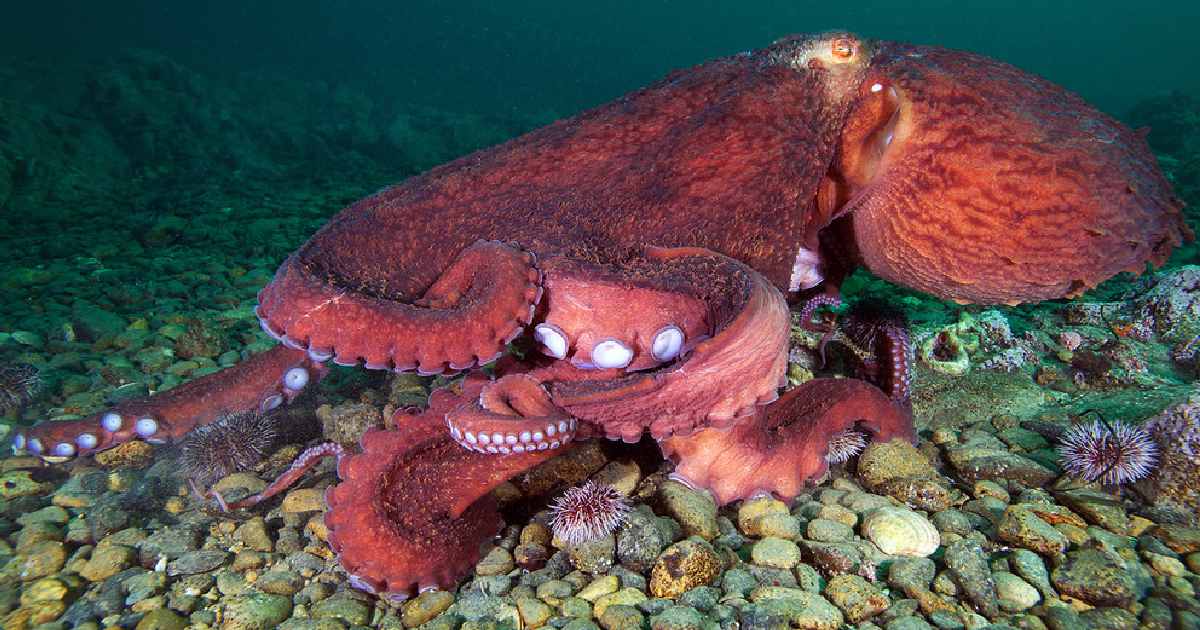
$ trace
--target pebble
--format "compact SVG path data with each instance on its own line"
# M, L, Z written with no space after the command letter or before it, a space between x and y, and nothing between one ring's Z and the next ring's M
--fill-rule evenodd
M669 547L660 555L652 569L649 587L653 597L675 598L692 588L712 583L718 576L722 567L721 559L709 544L698 538L691 538L674 544Z
M881 613L890 606L890 600L878 587L857 575L840 575L832 577L824 591L824 596L842 611L847 621L854 624L860 623Z
M501 547L495 547L489 551L487 555L477 563L475 569L477 575L484 576L506 575L515 568L515 563L511 554L505 549Z
M858 475L869 489L873 489L891 480L909 478L919 479L934 477L937 473L926 457L910 443L901 439L895 439L888 442L873 442L860 454L858 464Z
M1018 481L1029 487L1040 487L1052 481L1058 476L1055 472L1033 460L1001 448L992 448L972 446L963 446L945 450L946 458L961 479L971 484L980 480Z
M247 496L261 492L267 486L267 482L248 472L235 472L217 481L211 489L227 497L236 496Z
M293 605L290 597L254 592L225 601L222 630L271 630L292 616Z
M623 588L615 592L603 595L595 599L593 603L593 615L597 617L602 617L607 608L614 605L623 605L634 606L649 599L644 592L634 588Z
M319 488L297 488L288 492L281 503L280 510L285 513L295 513L318 512L325 510L324 490Z
M1010 563L1016 574L1024 579L1038 589L1042 596L1047 600L1056 599L1058 595L1051 585L1049 573L1041 557L1035 553L1026 549L1014 549L1010 556Z
M67 558L66 547L62 542L50 540L42 540L31 544L17 555L14 561L17 575L22 581L30 581L55 574L61 570L65 564Z
M588 573L597 574L606 572L613 566L615 553L615 536L610 533L599 539L572 545L566 549L573 565L578 569Z
M1078 489L1059 492L1055 494L1060 502L1072 511L1083 517L1087 522L1104 528L1112 532L1124 535L1129 533L1130 525L1129 517L1119 498L1107 493L1086 489Z
M999 604L1002 609L1009 612L1022 612L1036 605L1041 599L1041 595L1036 588L1013 573L1002 572L994 572L992 576L994 581Z
M1113 553L1098 549L1081 549L1067 553L1065 559L1051 574L1052 583L1058 591L1062 593L1096 606L1125 606L1134 598L1134 579L1126 569L1123 561Z
M931 555L941 544L940 534L930 521L918 513L904 508L884 507L872 511L864 517L860 530L863 536L874 543L886 554L913 557L923 557Z
M80 575L91 582L100 582L120 572L133 565L136 559L136 553L132 548L116 544L98 545L90 558L79 571Z
M261 576L254 582L254 586L265 593L290 596L298 592L304 585L304 579L296 573L285 569L269 571Z
M703 628L704 618L700 612L689 607L675 605L666 608L650 619L650 630L687 630Z
M314 604L311 611L313 618L338 619L351 625L365 625L370 622L372 614L372 606L347 592L342 592Z
M781 569L792 569L800 563L801 557L801 551L795 543L789 540L771 537L767 537L756 542L751 549L751 561L757 565Z
M1068 548L1069 542L1064 534L1042 519L1031 510L1021 505L1016 505L1006 508L997 526L997 537L1004 542L1051 557L1060 555Z
M971 539L964 539L950 544L945 549L944 560L956 581L973 604L977 611L989 617L993 617L999 614L995 585L992 579L987 562L987 558L978 542Z
M553 611L548 605L534 598L523 597L516 599L516 606L522 622L526 628L539 628L546 624L552 615Z
M760 587L751 594L751 601L755 604L743 608L743 617L748 627L759 627L773 617L784 620L792 627L813 630L834 630L840 627L844 621L843 613L835 606L818 594L796 589L777 587Z
M263 552L269 552L273 551L274 544L267 529L265 519L260 516L256 516L243 523L235 531L234 536L250 549Z
M415 598L404 603L401 609L401 620L405 627L412 628L419 626L431 620L446 611L454 602L454 594L447 591L439 590L432 590L421 593Z
M593 602L601 596L616 592L619 588L619 579L615 576L600 576L595 579L582 588L575 597Z
M737 514L737 526L746 535L753 537L762 537L767 535L761 530L761 522L769 515L790 516L787 506L782 502L769 496L759 496L742 502Z
M841 542L849 540L853 537L853 530L850 525L837 521L820 518L816 518L809 522L805 532L808 539L820 542Z
M148 612L137 624L134 630L183 630L189 627L188 621L174 612L163 608L159 608Z
M717 507L711 495L706 492L695 490L672 480L668 480L659 485L658 498L667 514L677 521L682 528L685 536L698 536L707 540L713 539L720 534L717 522Z
M1158 538L1172 550L1181 554L1188 554L1200 552L1200 528L1195 528L1178 525L1158 525L1149 532Z
M231 554L223 550L212 549L188 552L183 554L168 564L167 571L168 575L172 576L189 575L213 570L225 564L230 559Z
M608 607L599 617L599 625L606 630L624 630L642 628L644 621L644 616L633 606L619 604Z

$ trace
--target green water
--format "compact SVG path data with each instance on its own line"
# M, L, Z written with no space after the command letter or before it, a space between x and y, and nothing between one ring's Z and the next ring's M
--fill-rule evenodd
M866 36L967 49L998 57L1073 89L1109 112L1120 114L1146 95L1178 90L1200 93L1196 33L1200 25L1200 2L1012 2L943 0L918 2L700 1L486 2L284 0L196 2L149 0L94 3L54 0L34 3L8 2L0 23L0 55L21 55L72 65L130 47L152 48L192 67L218 73L267 70L295 78L353 84L377 99L395 98L467 111L551 111L569 113L610 99L675 69L741 50L760 47L783 34L845 28Z

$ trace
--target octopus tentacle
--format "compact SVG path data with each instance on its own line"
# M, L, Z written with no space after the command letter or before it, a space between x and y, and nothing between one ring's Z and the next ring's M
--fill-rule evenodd
M195 427L215 420L220 414L272 409L292 399L325 375L327 368L300 351L278 346L230 367L143 399L127 401L83 420L64 422L44 422L15 435L13 445L53 461L104 450L138 437L150 442L169 442L180 438Z
M675 473L693 485L709 489L720 504L750 497L764 488L788 500L802 492L807 481L823 475L827 469L826 450L830 440L847 429L855 428L868 434L874 440L886 441L898 437L911 441L914 437L911 416L875 387L865 382L851 379L816 379L794 388L750 418L727 430L707 429L688 436L675 436L659 441L664 454L677 463Z
M463 405L448 414L446 420L451 436L464 448L482 453L505 454L557 449L573 440L578 422L555 405L540 382L530 374L511 374L484 386L477 400Z
M695 248L651 249L646 258L664 267L677 292L703 303L706 328L701 340L675 362L653 372L640 372L605 380L551 382L550 391L553 402L574 417L603 427L608 438L637 441L647 426L656 438L689 432L700 426L729 426L752 412L755 407L775 400L785 378L789 317L787 305L781 293L758 273L743 264L707 250Z
M448 411L466 402L465 398L440 389L431 398L429 410L417 416L397 416L398 429L369 431L362 439L362 453L342 459L339 465L340 484L327 490L329 541L356 586L369 591L402 598L427 587L451 588L480 558L480 545L497 533L502 525L490 491L502 482L556 455L558 451L537 451L498 457L462 449L447 433L444 417Z
M223 510L227 511L252 507L277 495L290 487L326 457L335 457L339 465L343 458L347 456L346 450L339 444L335 442L324 442L308 448L298 455L289 468L285 471L260 492L233 503L226 503L219 493L213 490L208 491L220 503Z
M361 364L370 369L416 370L423 375L462 370L494 361L509 342L529 323L541 295L541 279L532 254L497 241L478 241L462 251L420 298L408 303L355 286L346 286L336 278L323 278L294 255L283 264L272 283L260 292L257 313L265 331L290 346L302 349L319 358L331 358L339 365Z

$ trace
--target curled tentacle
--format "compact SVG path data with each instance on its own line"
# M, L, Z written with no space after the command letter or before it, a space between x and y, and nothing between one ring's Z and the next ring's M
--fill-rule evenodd
M340 484L327 491L329 540L341 563L361 589L402 597L428 587L451 588L479 560L480 544L490 539L502 526L490 491L502 482L556 455L559 451L535 451L498 457L465 449L453 440L446 429L445 414L470 399L441 389L432 395L428 411L416 416L398 415L396 429L367 431L362 440L362 453L344 458L339 465Z
M788 309L781 293L758 273L743 264L705 250L691 248L650 250L648 257L665 269L678 293L695 296L705 308L703 339L672 363L654 372L637 372L622 376L603 375L595 380L557 380L549 384L552 401L575 418L602 427L607 437L636 442L647 427L655 437L688 432L704 426L729 426L752 412L756 406L775 400L784 379L789 321Z
M408 302L353 287L342 286L336 278L321 277L295 254L284 263L272 283L260 292L258 314L264 329L283 343L322 358L330 358L339 365L361 365L374 369L415 370L423 374L463 370L496 360L508 342L528 324L541 294L539 273L532 254L496 241L479 241L465 249L419 299Z
M530 374L512 374L485 385L476 400L461 406L448 414L446 420L451 435L462 447L481 453L504 454L557 449L573 440L577 425L577 421L555 405L540 382Z

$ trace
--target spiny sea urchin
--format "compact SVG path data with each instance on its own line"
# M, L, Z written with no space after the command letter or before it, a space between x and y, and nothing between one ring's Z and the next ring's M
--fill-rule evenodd
M615 530L625 519L630 508L625 499L616 489L609 485L589 480L581 486L568 489L554 501L551 507L552 515L551 526L554 536L571 545L593 541L602 538Z
M12 411L20 412L37 394L41 386L41 382L38 369L34 366L22 363L15 363L0 366L0 414L6 414Z
M196 427L182 438L179 463L184 475L198 486L205 488L231 473L251 469L259 463L268 455L278 436L277 417L271 412L247 411L222 415L214 422Z
M1061 438L1058 450L1066 472L1088 481L1098 481L1107 485L1117 485L1137 480L1146 476L1153 470L1158 458L1158 448L1151 436L1144 428L1119 422L1108 424L1098 421L1088 423L1080 423L1067 430Z
M850 428L834 436L829 441L825 458L826 462L833 464L844 463L860 453L865 449L869 441L868 435L854 428Z

